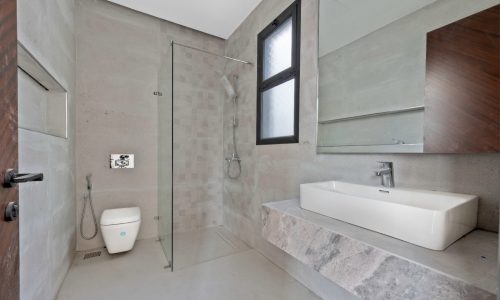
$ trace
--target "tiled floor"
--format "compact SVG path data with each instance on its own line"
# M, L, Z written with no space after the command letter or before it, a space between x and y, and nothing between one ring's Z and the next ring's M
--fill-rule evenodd
M203 229L195 231L174 233L174 270L177 270L221 257L248 250L251 249L222 226Z
M212 260L189 266L186 262L192 262L193 249L187 249L185 258L186 266L177 269L173 272L168 269L164 269L166 262L159 243L153 240L143 240L137 242L135 247L131 252L111 256L106 254L105 249L100 257L83 260L83 252L77 256L62 286L58 296L58 300L99 299L138 299L142 300L155 299L218 299L236 299L241 300L252 299L298 299L302 300L319 299L315 295L285 272L254 250L246 248L225 252L230 254ZM213 249L221 249L220 246L213 246Z

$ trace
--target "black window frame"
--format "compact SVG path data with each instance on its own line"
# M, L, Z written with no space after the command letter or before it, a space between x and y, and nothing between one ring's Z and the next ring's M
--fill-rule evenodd
M257 81L257 125L256 144L261 145L278 144L299 143L299 122L300 70L300 0L297 0L291 5L258 34ZM265 91L291 80L295 78L294 101L294 132L293 136L276 137L263 139L261 136L262 106L262 96ZM292 62L290 67L276 74L265 80L263 74L264 68L263 64L264 44L265 39L277 30L288 18L292 18Z

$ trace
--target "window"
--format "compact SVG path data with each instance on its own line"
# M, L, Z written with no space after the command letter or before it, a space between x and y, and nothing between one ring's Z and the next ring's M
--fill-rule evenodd
M257 104L257 145L271 144L298 143L299 120L299 79L300 53L300 1L296 1L279 16L258 35Z

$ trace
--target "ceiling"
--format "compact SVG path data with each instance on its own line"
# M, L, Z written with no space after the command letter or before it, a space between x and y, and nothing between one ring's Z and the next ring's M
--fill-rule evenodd
M262 0L169 0L107 0L109 1L171 22L172 22L204 32L224 39L228 38L251 12Z

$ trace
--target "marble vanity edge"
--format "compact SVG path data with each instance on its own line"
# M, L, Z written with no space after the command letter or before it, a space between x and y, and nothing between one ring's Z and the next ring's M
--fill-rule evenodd
M353 294L363 299L464 299L468 300L489 299L496 299L496 295L456 278L391 253L363 242L335 232L331 230L304 218L290 213L290 209L299 209L297 200L287 200L269 203L262 205L262 234L263 238ZM278 205L286 205L286 208L276 206Z

